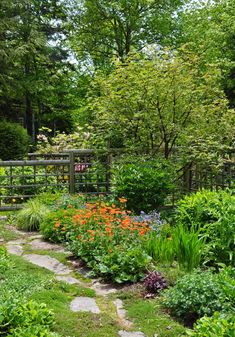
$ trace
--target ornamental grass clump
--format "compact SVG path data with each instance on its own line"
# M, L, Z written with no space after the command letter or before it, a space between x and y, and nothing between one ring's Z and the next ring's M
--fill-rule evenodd
M18 213L17 216L17 227L21 229L30 231L34 230L38 230L40 225L49 212L49 208L43 204L43 203L36 199L32 199L28 201Z
M98 274L110 278L114 281L119 283L129 281L135 282L144 277L144 273L151 258L142 248L141 244L146 235L150 230L150 225L146 222L136 221L131 215L131 211L125 210L126 199L120 198L120 208L113 204L109 204L102 201L86 203L85 207L78 209L73 208L72 205L67 209L50 214L41 227L44 237L53 241L67 242L69 250L86 262L88 266L92 268L94 274Z

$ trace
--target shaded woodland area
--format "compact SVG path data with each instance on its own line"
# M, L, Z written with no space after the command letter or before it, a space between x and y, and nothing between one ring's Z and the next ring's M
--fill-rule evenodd
M4 122L16 122L25 127L33 145L40 134L53 137L59 133L72 134L78 130L80 136L78 144L73 138L75 147L121 147L146 152L154 155L160 151L168 158L175 147L186 147L181 156L187 156L192 153L206 152L206 161L210 155L228 152L233 147L234 135L233 125L234 119L235 89L234 70L235 52L234 48L235 30L234 21L235 5L233 0L206 2L195 1L125 0L119 1L95 0L67 0L2 0L0 6L0 115Z

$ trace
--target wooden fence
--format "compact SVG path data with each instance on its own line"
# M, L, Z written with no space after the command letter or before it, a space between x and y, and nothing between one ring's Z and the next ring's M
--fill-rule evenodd
M97 153L92 150L71 150L63 153L47 154L42 155L36 154L29 154L29 159L22 161L0 161L0 211L5 210L19 208L24 201L42 192L47 192L60 191L71 194L78 193L103 194L110 193L111 167L111 159L112 153ZM190 193L204 188L214 190L230 188L235 188L235 161L224 162L222 167L216 171L209 168L203 168L192 164L179 171L179 175L176 184L176 190L168 199L168 204L173 207L175 202L186 193Z
M97 155L93 150L72 150L61 154L51 154L45 155L29 154L29 160L19 161L4 161L0 162L0 210L4 210L20 208L21 203L29 198L46 191L61 191L72 194L77 193L92 193L96 194L105 193L109 193L110 189L110 156L106 154L101 154Z

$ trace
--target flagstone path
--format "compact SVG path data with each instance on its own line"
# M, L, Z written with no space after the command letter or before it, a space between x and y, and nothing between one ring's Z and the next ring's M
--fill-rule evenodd
M29 254L26 252L26 247L30 247L34 252L38 250L43 251L63 252L66 253L62 246L46 242L42 239L42 236L34 233L27 233L27 235L23 238L8 242L6 246L9 253L14 255L21 256L28 261L40 267L46 268L54 273L57 280L65 282L69 284L77 284L94 290L97 296L101 296L106 297L108 294L117 292L118 288L112 285L102 283L99 279L91 280L89 283L83 282L72 275L74 270L82 275L88 280L87 276L88 272L87 268L82 267L75 261L71 261L71 268L58 261L57 259L48 255L36 254L35 253ZM126 312L123 307L123 303L121 299L116 299L113 303L116 308L116 312L118 321L124 330L120 330L118 333L118 337L145 337L142 332L125 331L132 327L132 322L126 318ZM78 296L73 299L70 304L70 310L74 312L90 312L97 315L101 313L101 311L94 298Z

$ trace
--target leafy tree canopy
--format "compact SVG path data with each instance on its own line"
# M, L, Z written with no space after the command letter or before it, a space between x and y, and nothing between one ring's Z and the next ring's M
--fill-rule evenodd
M101 75L95 79L93 91L97 95L92 97L89 107L89 112L94 119L93 123L97 131L98 136L103 146L118 147L123 146L131 149L153 154L160 151L168 158L176 145L183 145L187 147L195 140L200 139L205 140L209 136L214 135L218 142L231 142L233 134L234 111L228 109L228 104L223 92L218 85L219 69L214 65L208 65L207 70L202 73L199 66L200 59L191 53L185 52L183 56L175 55L167 51L144 59L135 55L124 64L122 63L117 64L116 69L108 76Z
M148 44L162 43L166 38L171 36L174 26L176 11L187 1L183 0L114 0L110 1L104 0L82 0L77 2L78 6L75 15L75 30L73 40L73 46L79 58L83 58L87 60L96 67L109 67L114 56L123 61L130 52L140 50Z

